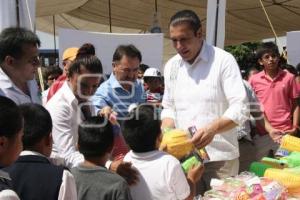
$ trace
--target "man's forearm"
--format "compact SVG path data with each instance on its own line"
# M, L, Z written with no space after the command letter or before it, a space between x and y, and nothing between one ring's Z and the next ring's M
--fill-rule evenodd
M211 123L206 126L205 128L206 128L208 132L211 132L215 134L221 133L229 130L237 126L237 124L230 119L225 117L222 117L215 120Z
M297 104L298 100L299 99L295 99L293 102L293 124L292 123L293 127L297 127L298 129L299 123L299 105Z

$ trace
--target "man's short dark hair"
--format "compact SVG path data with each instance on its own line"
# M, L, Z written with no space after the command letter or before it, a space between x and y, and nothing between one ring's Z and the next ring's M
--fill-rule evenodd
M102 64L100 60L95 56L88 56L86 57L81 57L75 60L71 65L68 72L68 76L70 77L75 73L76 73L80 74L81 72L82 67L83 67L87 70L92 73L95 73L102 74L103 72Z
M138 58L140 62L142 61L142 57L141 53L134 45L130 44L131 45L121 45L117 47L113 55L113 62L115 62L119 61L125 56L132 58Z
M195 35L201 26L201 22L198 16L194 11L190 10L181 10L176 13L171 17L169 26L175 26L184 23L188 23L194 31Z
M23 125L23 118L20 111L19 107L17 106L15 102L8 98L3 96L0 96L0 136L4 136L8 138L12 138L22 129Z
M24 28L19 28L13 27L11 28L7 28L2 31L0 35L0 63L4 62L5 57L9 55L15 58L19 58L24 54L23 49L22 50L24 44L31 44L40 46L40 41L37 35L31 31Z
M78 142L79 152L83 154L85 158L94 157L100 157L106 154L113 145L114 140L113 129L111 123L103 117L98 116L96 117L91 117L86 120L79 125L78 134L79 134L78 138Z
M156 141L161 133L161 122L156 114L156 108L151 105L140 105L134 110L129 114L131 119L124 121L123 127L123 134L126 142L133 151L139 153L152 151L156 149Z
M262 43L258 48L256 53L256 57L257 61L262 58L264 54L269 53L273 54L279 57L280 55L278 48L276 44L272 42L264 42L266 43Z
M29 150L33 147L45 137L49 137L49 136L52 131L52 120L50 115L48 111L42 106L38 104L22 104L21 106L20 104L20 109L23 115L24 119L24 126L23 145L25 150Z

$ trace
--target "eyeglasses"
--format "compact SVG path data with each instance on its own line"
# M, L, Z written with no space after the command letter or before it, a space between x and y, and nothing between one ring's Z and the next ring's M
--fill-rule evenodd
M29 60L28 59L28 63L32 64L34 66L39 66L40 64L40 60L39 56L37 56L33 58Z
M133 67L135 68L130 67L126 67L120 63L118 63L118 62L113 64L118 65L118 69L124 73L128 74L131 73L137 74L138 72L139 67Z

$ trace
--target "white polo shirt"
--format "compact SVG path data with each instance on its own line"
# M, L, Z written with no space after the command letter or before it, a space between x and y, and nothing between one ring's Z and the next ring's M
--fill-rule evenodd
M12 100L18 105L25 103L34 103L41 104L41 95L38 88L37 83L35 79L28 81L27 84L30 92L30 96L26 94L22 91L16 86L2 69L0 66L0 91L1 89L0 95L6 96Z
M165 91L162 103L164 109L161 114L161 118L170 118L174 119L176 127L186 130L191 126L195 126L200 129L213 121L221 117L225 117L230 119L236 123L241 125L249 117L249 111L247 108L247 99L245 90L238 65L233 56L224 50L211 46L203 42L202 49L193 64L186 63L178 54L171 58L167 63L164 70L165 84ZM212 161L221 161L232 160L239 157L239 152L237 138L237 132L235 128L228 131L215 135L214 139L207 147L207 151ZM174 70L176 68L178 69L176 78Z

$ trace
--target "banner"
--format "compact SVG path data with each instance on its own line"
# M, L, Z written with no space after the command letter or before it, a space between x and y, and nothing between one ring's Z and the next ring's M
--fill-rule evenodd
M112 60L113 54L118 45L131 44L135 45L142 53L142 63L161 70L163 66L162 67L163 53L163 34L158 33L156 34L130 34L108 33L91 32L75 30L67 29L59 29L59 56L60 60L65 49L71 47L79 47L85 43L90 43L94 45L96 50L96 54L102 62L104 73L109 74L112 72ZM60 61L61 66L62 61Z
M292 32L287 32L287 45L286 47L287 51L287 55L289 64L290 64L296 67L297 64L300 63L300 39L299 41L300 35L300 31L290 31Z

